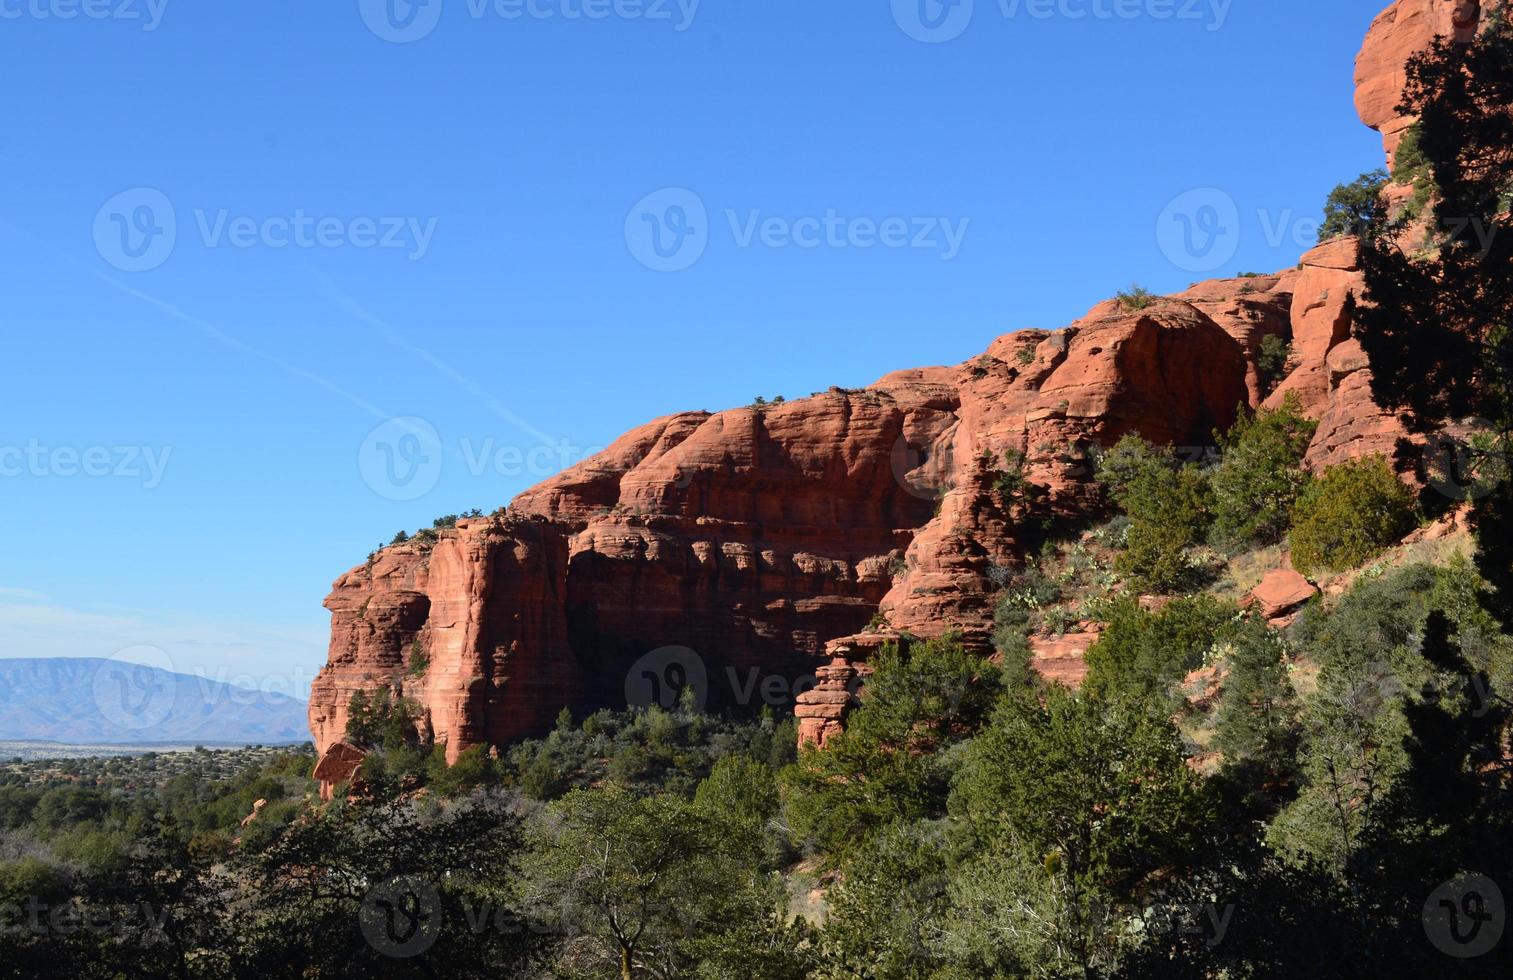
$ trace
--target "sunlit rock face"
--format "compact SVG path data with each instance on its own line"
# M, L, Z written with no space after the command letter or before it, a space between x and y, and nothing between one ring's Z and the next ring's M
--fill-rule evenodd
M1283 274L1209 281L1136 309L1112 299L1065 328L1008 333L961 365L900 370L861 390L834 389L782 404L672 415L635 428L598 455L527 491L496 517L462 521L433 542L391 546L338 579L325 603L333 618L328 662L313 685L308 714L322 756L344 738L352 695L386 689L417 704L421 731L446 745L450 759L473 745L498 746L548 727L561 708L665 701L678 684L693 684L710 707L797 706L806 739L821 742L837 733L866 660L889 636L958 634L977 650L989 650L994 598L1005 571L1023 563L1027 544L997 484L1006 453L1022 459L1024 474L1063 517L1092 517L1097 504L1088 452L1133 432L1168 445L1207 446L1240 410L1295 399L1320 425L1305 462L1313 470L1371 453L1390 453L1402 429L1371 398L1370 364L1352 336L1351 310L1363 293L1358 241L1346 238L1320 245ZM1472 40L1481 11L1476 4L1399 0L1375 20L1357 63L1357 107L1393 151L1410 121L1396 115L1407 59L1439 34ZM1086 643L1041 642L1034 655L1049 677L1076 684ZM1286 376L1268 392L1255 362L1269 334L1292 345Z

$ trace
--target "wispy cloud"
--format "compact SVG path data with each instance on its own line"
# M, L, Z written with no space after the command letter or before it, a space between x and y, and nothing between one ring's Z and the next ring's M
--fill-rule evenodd
M228 348L264 361L295 377L315 385L345 400L378 419L389 419L391 415L362 397L345 389L320 375L285 360L271 353L246 343L215 324L185 312L175 305L134 288L98 270L91 270L96 277L122 293L154 307L166 315L192 326Z
M430 351L411 342L393 325L371 313L324 274L316 271L316 276L330 299L340 308L354 318L376 329L386 342L426 363L443 376L478 399L497 417L519 428L544 444L555 443L554 437L538 428L506 406L488 389L464 375Z

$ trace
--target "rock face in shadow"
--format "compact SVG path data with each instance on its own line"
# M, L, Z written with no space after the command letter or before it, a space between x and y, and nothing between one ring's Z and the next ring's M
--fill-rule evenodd
M1325 242L1283 274L1210 281L1139 308L1109 300L1064 329L1011 332L962 365L902 370L860 390L832 390L784 404L672 415L632 430L602 453L531 489L491 518L465 520L430 541L391 546L338 579L325 604L333 615L329 659L310 693L310 726L321 754L342 741L352 694L385 689L418 705L422 730L446 745L450 759L471 746L497 745L546 728L562 708L670 701L685 684L711 707L797 706L805 739L821 742L839 730L855 684L879 643L902 632L925 638L955 631L973 648L988 652L996 585L1034 543L1022 510L1004 496L1003 472L1014 468L1043 491L1045 512L1069 520L1090 520L1100 506L1088 454L1132 432L1168 445L1204 447L1242 411L1293 397L1320 425L1305 462L1315 470L1367 453L1390 453L1401 429L1370 400L1370 365L1352 337L1352 311L1363 290L1356 240ZM1408 123L1395 115L1405 60L1431 40L1443 4L1400 0L1376 20L1357 64L1357 107L1393 148ZM1036 660L1053 679L1077 683L1090 633L1039 640ZM1292 344L1285 377L1270 391L1256 364L1262 341L1273 334Z

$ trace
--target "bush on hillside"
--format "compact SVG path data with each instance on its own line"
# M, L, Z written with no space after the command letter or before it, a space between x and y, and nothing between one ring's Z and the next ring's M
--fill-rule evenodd
M1269 334L1262 338L1256 364L1258 375L1263 387L1263 392L1269 394L1286 375L1288 363L1292 354L1292 346L1279 335Z
M1138 284L1133 284L1128 291L1121 291L1116 294L1116 298L1125 310L1134 312L1145 309L1154 304L1160 297Z
M1178 701L1177 687L1187 674L1201 666L1217 639L1229 630L1239 611L1232 605L1206 595L1178 597L1156 613L1143 608L1134 599L1124 599L1114 604L1105 630L1085 655L1089 671L1082 690L1101 699L1130 699L1158 705L1164 713Z
M1238 550L1249 545L1272 545L1285 539L1294 505L1310 478L1301 464L1318 424L1304 417L1296 399L1290 395L1279 409L1259 411L1252 419L1243 417L1220 439L1223 450L1223 462L1210 474L1211 506L1214 520L1212 535L1217 545Z
M1343 571L1360 565L1383 551L1413 527L1416 509L1413 493L1397 478L1383 456L1372 456L1331 467L1303 492L1293 511L1293 528L1290 539L1294 566L1306 574L1322 571Z
M1178 592L1193 584L1195 574L1186 550L1201 541L1208 525L1207 482L1204 474L1194 466L1181 465L1169 449L1155 447L1136 436L1126 436L1101 458L1097 477L1131 521L1125 537L1125 548L1116 561L1117 571L1129 577L1138 588L1164 593Z

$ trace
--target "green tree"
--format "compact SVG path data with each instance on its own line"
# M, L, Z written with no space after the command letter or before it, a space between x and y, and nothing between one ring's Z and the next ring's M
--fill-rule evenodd
M1256 364L1257 372L1265 393L1269 393L1286 376L1288 364L1292 355L1291 345L1277 334L1268 334L1261 339Z
M740 826L722 822L696 806L669 794L639 797L614 787L599 790L576 790L549 807L529 862L533 909L566 936L557 964L569 974L610 972L626 980L642 976L668 976L690 969L711 976L738 976L727 971L758 966L772 977L800 976L802 949L780 957L785 941L797 937L779 908L779 881L750 863L751 846L729 840ZM741 960L742 948L752 951L751 959Z
M753 848L752 861L773 871L787 854L783 833L773 826L781 811L781 801L776 773L770 766L742 755L728 755L718 760L707 778L699 784L694 797L695 806L718 821L739 829L734 839L750 843Z
M848 864L838 886L832 891L821 943L823 977L887 980L922 980L933 977L948 963L943 931L952 907L949 895L948 848L938 827L901 821L884 828L865 843Z
M1392 178L1394 183L1413 186L1414 194L1398 217L1400 221L1412 221L1420 218L1439 193L1434 178L1433 165L1424 153L1420 144L1420 128L1417 123L1404 132L1394 156Z
M1344 235L1367 235L1379 217L1381 193L1387 183L1388 175L1384 168L1362 175L1353 182L1337 186L1330 194L1325 205L1324 220L1319 229L1318 241L1322 243Z
M1013 938L1021 959L1038 976L1106 974L1123 942L1115 905L1131 900L1154 876L1189 866L1212 812L1197 777L1188 765L1175 727L1164 717L1127 703L1113 704L1051 686L1040 696L1006 697L989 728L971 744L953 790L951 808L966 834L962 847L986 863L964 873L962 905L973 910L971 930Z
M1513 27L1503 9L1488 10L1475 44L1455 44L1443 39L1409 61L1401 114L1417 119L1409 162L1417 172L1432 174L1433 187L1427 213L1433 237L1428 248L1402 241L1401 229L1384 226L1367 240L1362 257L1368 300L1356 312L1360 342L1372 360L1372 391L1378 403L1399 411L1411 433L1434 433L1450 423L1472 418L1483 419L1489 438L1481 445L1460 445L1466 472L1506 460L1513 433L1513 236L1508 233L1506 216L1513 207L1513 126L1506 109L1513 100ZM1491 608L1505 624L1513 624L1513 481L1503 479L1473 502L1472 519L1477 532L1477 567L1493 588L1485 596ZM1399 445L1399 463L1424 468L1435 463L1420 444Z
M1289 394L1282 406L1274 410L1262 409L1252 418L1241 417L1228 432L1219 437L1223 454L1221 463L1209 476L1213 522L1212 535L1221 546L1238 549L1252 544L1269 545L1283 541L1290 525L1292 508L1309 481L1302 462L1318 424L1304 416L1295 397Z
M1296 693L1288 674L1282 637L1257 619L1246 617L1230 633L1221 646L1226 671L1215 723L1214 745L1223 753L1230 772L1250 768L1248 783L1263 786L1295 781L1300 733Z
M237 955L241 975L298 978L453 976L480 977L539 976L539 958L548 944L545 932L521 914L511 895L520 887L519 859L524 841L520 823L503 805L482 801L426 809L406 800L375 804L340 804L295 823L263 852L242 854L237 861L244 905L237 917Z
M417 743L418 705L409 699L396 698L389 688L381 688L371 693L356 691L349 700L348 722L345 733L347 740L361 748L394 750Z
M1099 460L1098 478L1130 521L1125 547L1116 560L1116 569L1130 577L1138 587L1160 592L1177 592L1192 584L1194 573L1186 551L1201 541L1208 523L1207 484L1204 474L1195 467L1181 465L1171 450L1155 447L1136 436L1125 436Z
M1416 508L1414 497L1381 456L1360 458L1329 468L1306 488L1293 509L1293 527L1290 538L1293 563L1301 572L1343 571L1357 566L1381 553L1413 527Z
M1388 817L1386 807L1393 784L1409 764L1403 742L1409 731L1403 709L1407 691L1413 683L1411 643L1424 620L1437 573L1426 566L1411 566L1378 580L1363 579L1333 608L1311 606L1290 632L1301 654L1319 664L1315 689L1302 700L1301 781L1299 795L1273 821L1268 831L1274 850L1300 867L1314 862L1342 881L1358 881L1365 847Z
M1205 656L1238 616L1238 608L1208 595L1178 597L1156 612L1145 610L1135 599L1121 599L1112 606L1104 632L1086 653L1088 671L1083 690L1097 698L1130 700L1169 714L1181 706L1180 681L1203 664Z
M906 651L890 648L880 655L861 692L861 704L847 719L845 730L822 749L807 747L783 775L788 818L797 838L815 845L833 862L864 842L870 834L898 820L911 821L944 813L953 759L943 750L970 737L986 722L1002 686L996 667L948 638L912 646Z
M1139 284L1134 284L1127 290L1118 292L1115 297L1126 311L1137 311L1145 309L1153 305L1160 297Z

